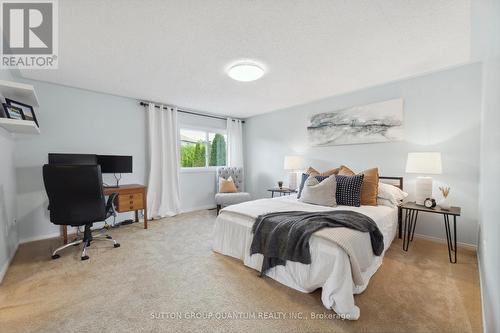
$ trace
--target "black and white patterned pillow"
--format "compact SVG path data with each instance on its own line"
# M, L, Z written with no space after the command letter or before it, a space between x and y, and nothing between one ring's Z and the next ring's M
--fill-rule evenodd
M338 205L353 206L360 207L360 201L361 187L363 182L364 174L350 176L336 175L337 184L336 193L336 200Z
M310 175L308 174L303 173L302 176L301 181L298 192L297 199L300 199L304 185L306 181ZM329 177L319 176L320 175L314 177L320 182Z

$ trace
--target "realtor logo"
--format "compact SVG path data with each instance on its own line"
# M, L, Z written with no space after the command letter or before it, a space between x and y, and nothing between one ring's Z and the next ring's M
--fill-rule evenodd
M56 69L58 65L57 57L58 47L58 19L57 0L33 0L29 1L15 0L0 0L3 36L1 46L2 46L1 57L1 68L40 69Z

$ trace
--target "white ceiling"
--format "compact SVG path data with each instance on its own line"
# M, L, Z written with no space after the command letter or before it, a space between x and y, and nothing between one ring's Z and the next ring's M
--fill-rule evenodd
M65 0L59 2L59 70L22 71L22 75L29 78L140 99L164 102L197 110L240 117L247 117L410 76L464 63L470 60L470 0L197 0L142 1L108 0ZM233 81L225 73L225 68L235 60L243 58L258 60L267 68L267 73L260 80L248 83Z

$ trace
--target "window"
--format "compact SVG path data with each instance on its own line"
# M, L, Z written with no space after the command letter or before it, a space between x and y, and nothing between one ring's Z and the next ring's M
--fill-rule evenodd
M181 168L203 168L219 166L226 166L226 146L227 138L226 134L222 131L191 129L180 128L180 152Z

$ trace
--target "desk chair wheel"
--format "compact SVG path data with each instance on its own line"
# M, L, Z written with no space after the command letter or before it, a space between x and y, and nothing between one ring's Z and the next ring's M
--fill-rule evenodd
M121 244L117 243L115 245L114 243L114 248L117 248L121 246L119 245Z
M112 237L108 235L106 235L106 239L112 239Z
M51 258L54 260L60 258L60 255L59 254L55 254L54 256L53 254Z
M82 262L84 260L88 260L89 258L89 256L87 255L83 256L81 258Z

